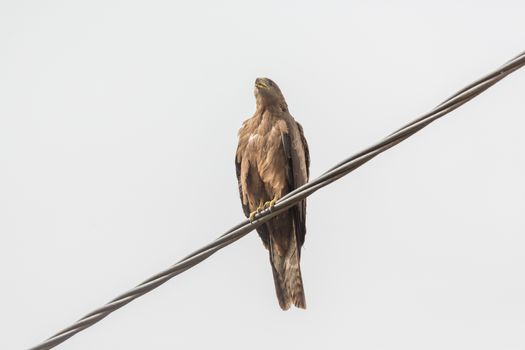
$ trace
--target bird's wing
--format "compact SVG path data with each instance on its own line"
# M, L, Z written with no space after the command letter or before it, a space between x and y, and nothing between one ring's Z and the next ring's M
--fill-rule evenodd
M308 147L301 125L293 120L294 125L289 128L289 132L281 134L283 147L287 159L286 174L289 187L288 190L291 191L301 186L307 182L309 177L309 166L310 160ZM296 229L296 240L299 248L303 245L306 233L306 201L302 200L299 204L292 208Z
M249 134L249 130L242 127L239 133L239 142L236 154L235 160L236 172L238 183L239 193L244 213L246 217L249 217L251 212L248 201L245 201L249 194L250 193L244 193L244 189L249 192L250 190L250 186L243 186L242 182L245 181L247 182L250 175L249 172L251 171L249 166L243 168L242 166L244 153L246 151L247 139L246 135ZM263 242L264 246L268 248L269 240L269 233L266 225L261 225L256 229Z
M301 124L297 122L296 122L298 129L302 145L303 145L304 153L305 157L306 173L306 183L309 179L310 158L308 144L304 135L303 129Z
M244 203L243 187L241 183L241 172L242 154L236 154L235 160L236 172L238 183L239 193L244 214L248 217L250 214L250 210L248 204L249 203Z

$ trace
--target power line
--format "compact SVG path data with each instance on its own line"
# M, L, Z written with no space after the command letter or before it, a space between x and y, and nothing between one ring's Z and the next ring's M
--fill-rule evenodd
M272 210L266 210L256 216L253 223L245 220L233 227L214 241L187 256L169 268L155 275L101 307L91 312L76 322L30 350L38 350L51 349L77 333L91 326L126 304L152 290L179 274L198 264L219 250L241 238L260 225L293 206L319 189L335 181L351 172L381 153L401 142L434 121L454 110L478 95L510 74L525 65L525 51L495 71L469 85L456 93L429 112L423 115L391 134L381 141L350 157L333 167L317 178L289 193L278 201Z

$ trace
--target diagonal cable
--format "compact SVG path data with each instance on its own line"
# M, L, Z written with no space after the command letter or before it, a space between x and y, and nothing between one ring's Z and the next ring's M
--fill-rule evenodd
M77 333L93 325L113 312L137 298L156 288L175 276L198 264L219 250L241 238L260 225L293 206L319 189L335 181L351 172L381 153L401 142L434 121L454 110L472 99L516 70L525 65L525 51L493 72L465 87L447 99L429 112L423 115L391 134L381 141L350 157L339 163L317 178L289 193L278 201L272 210L266 210L256 216L253 223L245 220L235 226L212 242L187 256L169 268L153 276L99 308L91 312L73 324L38 345L29 350L39 350L50 349L63 342Z

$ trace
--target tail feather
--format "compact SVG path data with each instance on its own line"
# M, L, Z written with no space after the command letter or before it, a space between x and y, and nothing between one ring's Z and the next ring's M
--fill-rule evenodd
M298 249L295 237L293 233L288 249L283 256L278 254L273 247L273 243L270 235L269 251L276 292L280 307L284 310L288 310L291 305L292 304L299 308L306 309L306 303L300 267Z
M285 283L293 304L299 308L306 309L306 303L301 272L299 262L299 258L296 249L293 254L288 258L286 262L285 277Z
M280 274L277 270L273 263L271 258L270 258L272 269L273 274L276 293L277 298L280 306L282 310L288 310L291 305L291 299L288 292L284 281Z

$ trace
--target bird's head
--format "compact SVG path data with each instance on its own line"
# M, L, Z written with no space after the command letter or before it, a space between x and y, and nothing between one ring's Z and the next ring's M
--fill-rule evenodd
M255 85L254 92L256 99L257 103L257 107L263 107L275 106L280 108L281 110L286 111L287 107L284 97L277 84L268 78L257 78L255 81Z

